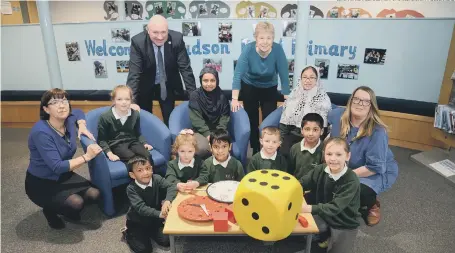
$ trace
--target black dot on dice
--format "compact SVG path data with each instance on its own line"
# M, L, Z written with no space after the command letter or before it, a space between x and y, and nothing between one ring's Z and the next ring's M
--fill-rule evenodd
M242 199L242 204L246 206L250 205L249 204L249 201L245 198Z
M263 226L262 229L263 233L268 234L269 234L269 228L268 228L265 226Z
M257 180L253 178L251 178L250 177L249 182L256 182Z
M290 210L292 207L292 202L290 202L288 206L288 210Z
M275 185L271 186L271 188L275 190L276 190L280 188L279 186Z
M259 219L259 215L255 212L252 213L252 217L254 220L258 220Z
M267 174L269 172L266 170L261 170L262 175L263 174Z
M299 215L297 212L295 220L296 219L297 220L298 219L298 215Z
M267 186L269 184L266 182L260 182L260 185L263 186Z
M283 179L286 180L290 180L290 177L286 176L284 176Z
M270 174L274 177L278 177L280 175L278 173L277 173Z

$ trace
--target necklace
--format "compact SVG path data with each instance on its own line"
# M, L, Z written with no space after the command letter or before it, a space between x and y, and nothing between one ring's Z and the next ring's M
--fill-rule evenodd
M63 129L64 127L64 132L62 132L56 129L49 121L48 119L47 121L48 125L52 127L51 128L57 132L58 134L62 136L62 137L66 135L65 132L66 134L66 128L64 125Z

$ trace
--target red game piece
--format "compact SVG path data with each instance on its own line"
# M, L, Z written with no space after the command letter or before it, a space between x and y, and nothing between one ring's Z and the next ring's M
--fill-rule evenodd
M212 214L214 226L214 231L217 232L227 232L228 230L228 213L226 212L215 212Z
M233 204L229 205L229 206L225 208L225 210L228 214L228 219L231 223L236 224L236 221L233 210Z
M308 222L305 217L299 215L298 220L299 222L302 226L303 227L305 228L308 227Z

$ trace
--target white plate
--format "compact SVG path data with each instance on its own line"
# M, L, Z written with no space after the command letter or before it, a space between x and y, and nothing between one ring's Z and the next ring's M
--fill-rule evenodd
M237 189L240 182L231 180L227 180L225 181L221 181L211 184L207 189L207 195L214 200L219 202L226 203L231 203L234 201L234 197Z

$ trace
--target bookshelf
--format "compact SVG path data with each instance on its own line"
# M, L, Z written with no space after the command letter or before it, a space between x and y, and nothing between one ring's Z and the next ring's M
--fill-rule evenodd
M438 104L449 104L449 102L455 100L455 25L452 33L452 37L448 55L442 84L440 90L440 94ZM450 134L442 130L437 128L433 128L431 132L431 136L435 139L440 141L444 143L447 148L455 147L455 134Z

